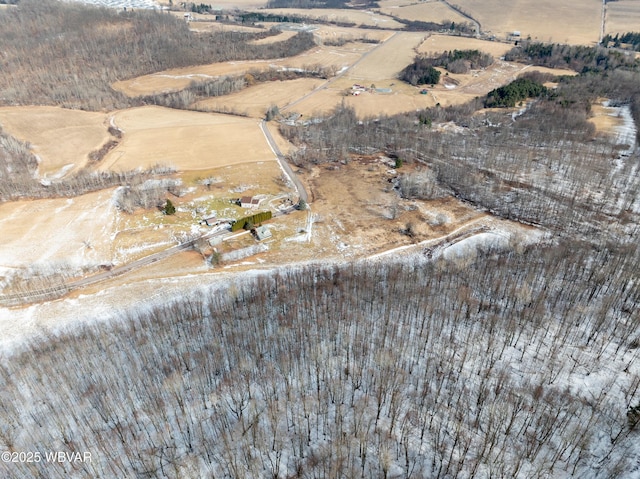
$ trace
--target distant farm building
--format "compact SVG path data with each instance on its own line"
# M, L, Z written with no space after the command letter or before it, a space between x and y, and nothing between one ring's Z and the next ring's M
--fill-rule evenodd
M249 196L245 196L240 199L240 206L243 208L251 208L259 206L260 200L260 199L253 197Z
M217 217L213 216L212 217L204 218L203 219L201 223L202 224L203 223L207 225L208 226L214 226L220 223Z
M351 88L351 92L353 96L358 96L362 93L368 90L366 88L362 85L358 84L354 84Z
M256 228L255 229L255 234L256 238L259 242L264 240L272 237L272 233L271 233L270 229L265 226L260 226Z

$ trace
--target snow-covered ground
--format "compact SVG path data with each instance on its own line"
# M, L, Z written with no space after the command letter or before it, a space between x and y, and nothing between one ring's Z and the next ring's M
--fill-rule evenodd
M156 9L161 7L158 3L152 0L64 0L68 2L82 3L118 9L129 8Z
M607 110L611 110L610 116L619 117L623 122L619 125L615 126L616 140L617 144L622 145L628 145L628 149L623 151L622 154L631 154L635 150L636 142L637 128L631 114L631 110L629 105L624 105L615 107L610 105L610 101L607 101L602 104Z

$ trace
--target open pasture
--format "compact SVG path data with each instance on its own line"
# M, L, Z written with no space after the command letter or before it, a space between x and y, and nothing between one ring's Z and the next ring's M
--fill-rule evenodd
M356 96L349 94L353 81L342 79L325 89L321 89L294 105L290 110L300 113L307 117L317 114L326 114L342 103L354 109L358 117L376 117L382 114L392 115L430 107L436 105L432 95L420 95L419 89L403 83L398 80L393 81L389 80L374 83L377 89L389 89L390 93L374 92L368 91Z
M271 36L250 42L251 43L257 45L262 45L285 41L295 36L299 32L292 30L283 30L279 34Z
M236 32L259 33L265 29L258 27L241 25L239 24L230 24L213 21L209 19L207 20L189 22L189 29L194 32L203 33L228 32L231 31ZM182 13L181 11L176 13Z
M114 123L125 132L121 143L105 157L100 166L104 170L128 170L138 168L147 168L157 164L169 165L181 170L202 170L220 166L276 159L273 154L256 120L226 115L174 110L160 107L144 107L120 111L114 115Z
M362 59L347 72L346 76L351 79L357 80L372 81L390 79L395 79L402 69L412 62L415 56L415 49L422 43L425 38L425 34L421 32L398 32L374 50L362 57Z
M554 0L515 0L507 2L500 0L488 0L481 2L474 0L455 0L458 6L481 24L483 32L492 34L502 38L515 31L519 31L524 39L530 35L532 39L545 42L555 42L573 44L592 44L598 41L601 27L602 9L603 4L601 0L565 0L561 2Z
M98 149L109 139L108 129L108 118L106 114L101 113L42 106L28 107L6 107L0 108L0 125L6 132L19 139L30 143L34 153L40 158L39 171L40 176L45 177L49 176L58 177L85 166L88 160L88 154L92 151Z
M503 43L491 41L481 40L473 38L444 35L432 35L426 38L418 48L418 52L422 54L426 54L430 56L435 56L447 51L458 50L478 50L490 54L496 58L503 56L514 46L509 43Z
M640 31L640 2L637 0L617 0L614 2L609 2L606 6L605 29L605 33L615 34L616 33L635 32Z
M51 266L52 272L56 269L73 268L109 263L111 259L110 243L116 211L112 203L113 188L72 198L32 200L17 201L0 204L0 231L2 231L2 248L0 248L0 268L24 268L34 265L42 268Z

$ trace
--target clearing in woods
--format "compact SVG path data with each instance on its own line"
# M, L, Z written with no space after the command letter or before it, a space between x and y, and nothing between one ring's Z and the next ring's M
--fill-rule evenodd
M352 41L356 41L360 39L376 42L381 42L386 40L394 34L395 32L391 30L363 29L352 27L341 27L333 25L318 25L317 29L313 31L314 37L321 43L334 42L339 40Z
M31 144L33 153L37 155L40 160L38 171L40 177L61 177L70 172L84 167L87 163L89 153L100 148L109 138L108 129L108 116L104 113L90 112L43 106L33 106L31 107L6 107L0 108L0 126L9 134L23 141L27 141Z
M556 42L572 44L593 44L598 42L601 27L602 9L602 0L564 0L560 2L556 0L514 0L506 2L502 0L487 0L480 2L476 0L455 0L455 4L481 24L483 33L489 33L501 38L505 38L515 31L519 31L524 39L530 36L534 40L546 42Z
M161 107L149 106L120 111L114 115L114 123L125 132L122 142L104 158L99 169L123 171L138 168L148 168L158 164L172 166L181 171L209 169L218 166L230 165L275 159L256 120L227 115L175 110Z
M275 43L285 41L295 36L298 32L291 30L282 31L276 35L271 36L250 42L251 44L260 45Z

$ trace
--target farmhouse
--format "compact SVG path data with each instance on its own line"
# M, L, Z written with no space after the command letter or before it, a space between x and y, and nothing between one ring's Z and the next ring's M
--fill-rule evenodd
M351 88L353 97L354 96L358 96L362 93L366 91L366 87L365 87L362 85L358 84L354 84Z
M245 196L240 199L240 206L243 208L251 208L259 206L260 200L259 198L249 196Z

